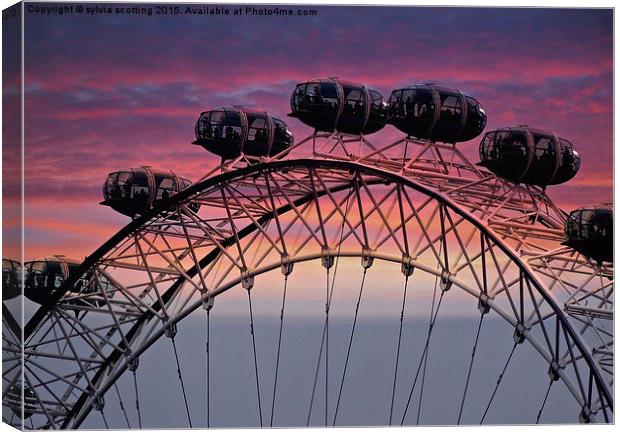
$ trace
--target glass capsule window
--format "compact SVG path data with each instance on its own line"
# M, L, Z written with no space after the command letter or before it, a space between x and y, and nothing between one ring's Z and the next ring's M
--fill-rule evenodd
M571 239L577 239L580 235L580 225L581 213L577 211L576 212L572 212L567 220L565 227L567 237Z
M480 145L480 150L481 164L497 174L509 180L517 182L521 180L526 170L529 158L528 145L528 136L522 131L510 129L501 129L486 133Z
M2 258L2 292L3 300L13 298L21 294L21 267L18 262L8 258Z
M352 115L364 117L365 115L365 92L360 88L355 88L343 86L345 102L344 104L343 113L353 114Z
M388 114L393 117L403 115L401 112L401 98L403 91L401 90L397 90L392 92L388 100Z
M373 132L379 128L383 127L385 119L387 113L386 104L383 99L382 95L378 91L372 90L368 91L370 102L370 111L368 120L365 129Z
M38 289L55 290L59 288L64 280L64 277L60 263L56 261L34 261L27 266L28 272L28 280L30 288Z
M427 97L423 97L414 103L410 103L408 107L406 104L408 115L418 119L430 121L434 118L434 114L435 108L434 101L432 95L428 94ZM423 96L422 92L419 96Z
M266 118L254 115L247 115L248 125L248 136L247 141L252 142L256 144L268 145L269 141L269 126L268 122Z
M307 84L301 84L296 86L291 99L291 107L293 111L298 111L307 109L306 106L306 88Z
M338 112L338 90L336 84L332 82L323 82L321 86L319 86L319 96L317 99L319 105L325 105L329 112Z
M104 185L103 193L104 191L104 197L106 200L111 199L116 199L120 198L120 191L117 183L118 173L112 173L108 175L108 176Z
M579 233L578 235L580 240L592 238L597 230L593 229L590 220L595 215L595 210L591 209L585 209L580 211L579 229Z
M399 113L397 114L407 117L417 117L417 115L415 106L417 105L414 98L415 90L413 89L404 89L401 94L401 98L399 102Z
M572 168L577 167L581 159L573 157L576 153L571 143L564 139L560 139L561 151L561 157L562 165L570 166Z
M122 199L128 197L131 193L131 184L130 182L132 175L130 172L120 172L115 173L111 173L106 180L104 187L104 197L106 200L111 199Z
M311 82L306 84L305 83L303 98L298 98L297 109L303 111L315 111L325 113L334 113L338 112L338 94L336 84L331 82Z
M446 93L448 94L441 94L440 96L441 102L440 121L460 124L461 120L461 112L462 114L460 98L459 99L458 95L453 94Z
M224 111L211 111L209 118L209 125L207 131L206 138L221 139L223 134L225 115Z
M480 134L484 129L486 125L486 113L478 101L471 97L465 96L467 113L466 123L463 129L460 139L465 140L469 140L474 138Z
M524 159L527 157L528 149L528 139L526 134L520 131L512 131L512 140L513 144L512 148L514 153L512 155L522 159Z
M196 124L195 129L196 139L205 139L212 138L212 132L210 124L210 112L202 112Z
M131 172L119 172L116 181L117 197L113 197L115 198L122 199L126 199L131 197L131 191L133 176Z
M178 191L178 187L174 178L169 175L155 173L154 177L156 189L156 195L155 199L160 200L167 199Z
M279 153L289 147L293 144L293 135L289 128L282 120L273 117L274 125L274 139L272 147L270 151L270 155L275 155Z
M382 95L378 92L374 90L369 90L369 94L371 106L371 110L376 111L381 111L385 109L385 106Z
M147 173L142 169L138 170L134 170L132 182L129 182L126 184L131 186L131 193L130 198L135 202L146 204L149 202L149 192L150 188Z
M337 127L339 131L350 133L359 133L362 129L366 120L366 93L363 87L347 84L343 84L342 88L344 97L342 111L339 117Z
M481 159L484 161L491 159L491 156L495 154L494 151L495 146L494 142L496 131L491 131L493 132L486 133L480 145L480 151Z
M495 144L491 151L491 158L494 160L501 161L505 160L510 153L512 144L511 135L510 131L506 130L498 131L495 136Z
M567 140L560 138L560 160L557 172L554 178L554 182L560 183L570 179L578 172L580 164L580 156L573 148L572 144Z
M555 144L554 140L552 136L543 135L539 134L533 134L535 146L535 151L534 155L536 161L541 163L553 165L555 164L556 153Z
M434 121L435 115L435 101L432 88L425 86L417 86L393 92L402 95L398 100L394 99L391 108L393 122L397 128L410 135L417 137L422 137L427 138L430 132L430 128Z
M223 129L223 135L220 135L220 137L227 141L231 143L239 144L243 133L241 119L239 113L235 111L227 111L224 117L223 124L220 124L220 129L224 128Z

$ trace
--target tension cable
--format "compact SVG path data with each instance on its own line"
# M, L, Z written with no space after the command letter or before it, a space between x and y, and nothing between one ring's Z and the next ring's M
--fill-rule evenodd
M474 361L480 334L482 322L485 315L484 313L481 313L480 319L478 325L474 343L472 351L471 358L468 370L465 386L460 406L458 418L457 425L460 425L465 400L468 389L469 384Z
M403 324L405 307L406 303L408 282L410 276L408 273L405 278L403 294L400 316L400 320L398 337L394 375L392 392L390 410L389 425L392 425L393 410L395 397L395 393L399 363L401 345Z
M481 420L479 424L482 424L494 399L495 396L503 377L506 371L510 361L515 351L518 342L515 342L505 364L499 376L495 386L494 390L490 399L487 405Z
M343 389L344 382L349 361L351 349L357 321L359 309L364 287L364 285L368 268L366 266L364 270L361 283L357 301L355 310L354 317L347 350L343 372L340 384L336 407L334 416L333 425L335 426L336 421Z
M276 361L274 385L271 410L270 427L273 427L273 422L275 406L278 375L280 359L282 337L283 331L283 324L285 307L287 290L288 278L288 274L285 274L284 283L282 302L280 314L280 321L278 342L277 349Z

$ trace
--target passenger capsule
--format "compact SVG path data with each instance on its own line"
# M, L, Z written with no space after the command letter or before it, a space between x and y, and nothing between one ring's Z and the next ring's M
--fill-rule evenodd
M542 186L553 185L563 183L573 178L579 170L580 164L580 157L568 140L558 137L554 132L535 129L524 126L503 128L486 133L480 145L479 151L481 160L480 165L485 167L497 175L513 182Z
M2 294L3 300L8 300L16 297L21 294L21 266L18 262L9 258L3 257L2 260Z
M35 391L29 386L25 386L19 377L7 390L5 397L3 398L8 406L15 415L24 420L30 418L35 412L37 404L37 397ZM23 413L22 410L22 399L23 401Z
M67 258L61 254L34 260L25 263L25 278L24 295L31 300L37 303L42 304L48 303L51 299L52 295L60 288L63 282L77 270L80 265L80 261ZM84 276L71 287L71 292L78 293L90 292L94 289L93 284L88 283L88 276Z
M104 201L100 204L109 206L120 213L132 217L146 212L162 201L191 185L191 180L178 176L172 171L159 170L146 166L136 168L132 168L108 174L103 189ZM190 203L188 207L195 213L201 206L197 203Z
M288 115L298 119L307 125L319 131L331 132L336 131L355 135L364 134L369 134L379 131L385 124L387 107L383 97L378 91L370 89L361 84L345 81L335 78L327 78L297 84L291 98L291 106L292 112Z
M609 262L613 262L613 208L608 205L596 205L581 208L571 212L565 224L565 235L566 239L564 243L584 255L600 263L604 261Z
M195 127L195 133L196 139L193 144L199 145L224 159L234 159L242 153L249 156L258 157L275 156L292 146L294 142L293 134L285 122L264 112L245 108L240 106L224 107L201 113Z
M388 101L388 122L411 137L451 143L468 141L478 136L485 129L487 118L486 113L480 104L475 98L464 95L459 90L437 86L433 84L423 84L410 86L393 91Z

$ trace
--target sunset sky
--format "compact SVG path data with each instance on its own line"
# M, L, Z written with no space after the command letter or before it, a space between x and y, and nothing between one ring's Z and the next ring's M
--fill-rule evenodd
M100 203L107 173L144 164L173 171L194 181L219 164L220 158L193 144L194 126L200 112L224 105L240 105L265 110L286 121L299 142L313 130L290 116L290 96L297 82L332 76L365 84L389 97L391 90L426 81L457 89L479 100L488 115L487 129L523 124L553 131L572 142L582 158L581 171L569 183L547 188L551 197L565 210L613 199L613 9L583 9L289 6L317 11L316 16L221 16L187 15L182 4L179 15L111 14L38 14L25 7L25 151L24 260L58 254L83 260L131 220ZM361 306L360 325L345 391L343 424L385 424L397 333L403 359L396 396L400 416L417 360L428 349L430 337L429 309L437 314L443 293L436 304L438 276L418 270L408 292L399 264L380 261L366 274L357 258L343 258L336 283L336 263L331 281L335 299L331 316L332 362L325 374L337 385L345 350L352 312ZM319 259L305 263L297 263L289 284L278 270L255 278L262 295L253 298L263 382L263 399L269 397L282 290L289 290L279 399L304 411L280 410L275 424L300 426L311 393L314 364L327 319L324 269ZM255 425L254 372L245 373L255 329L246 322L248 290L230 290L214 310L212 389L214 426ZM471 341L478 343L482 321L470 290L453 289L446 297L433 339L423 419L428 424L454 423L462 388L472 354ZM177 372L171 367L177 348L164 337L140 357L139 380L146 427L187 427ZM548 365L531 344L520 344L487 422L492 423L533 423L541 400L549 395ZM19 259L19 245L9 243L19 235L19 153L13 147L20 142L20 69L5 62L3 89L4 122L12 126L3 128L3 255ZM498 387L497 375L511 347L515 351L513 323L489 317L484 329L463 422L477 425L489 397ZM195 425L204 425L205 369L205 312L199 307L180 324L178 343ZM555 423L577 420L570 394L555 385L542 421ZM138 423L133 406L134 383L126 374L118 381L134 426ZM122 420L115 394L107 393L106 414L116 428ZM19 298L8 302L15 317L23 306L26 322L39 305ZM368 137L371 142L388 143L404 136L393 126ZM473 162L477 162L480 137L458 146ZM82 426L92 429L102 428L100 413L95 410ZM126 287L147 273L129 276L118 270ZM309 156L308 148L296 150L290 158ZM398 316L405 325L402 354ZM175 296L169 310L182 306ZM87 323L100 322L89 313Z
M480 100L489 116L487 129L519 123L552 130L572 141L582 156L582 169L570 183L549 188L551 196L565 209L612 199L613 12L609 10L438 8L317 7L317 17L244 17L109 15L39 15L26 12L25 51L26 258L59 253L80 258L88 255L129 220L100 205L102 184L108 171L145 164L171 169L191 179L198 179L219 160L202 149L192 145L194 123L201 111L223 105L241 104L266 110L282 118L289 112L289 98L296 82L318 77L338 76L377 88L387 98L392 88L426 81L454 87ZM291 118L287 120L298 140L309 134L311 129ZM371 138L378 141L396 138L401 133L389 126ZM460 145L475 161L479 139Z

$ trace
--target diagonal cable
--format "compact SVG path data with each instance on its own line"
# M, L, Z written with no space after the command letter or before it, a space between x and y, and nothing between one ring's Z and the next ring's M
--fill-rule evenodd
M257 353L255 337L254 326L253 314L252 303L251 290L247 289L250 320L250 331L252 340L253 354L256 383L258 405L260 426L263 427L262 407L261 403L260 390L260 384L258 367L257 360Z
M102 409L100 410L99 410L101 414L104 425L106 430L110 429L106 418L102 406Z
M551 387L554 381L550 380L549 386L548 386L540 409L537 414L536 420L536 424L539 424L540 419L545 406L550 392Z
M494 390L490 399L487 405L481 420L480 423L481 425L483 423L485 418L492 403L496 394L500 384L506 371L510 361L515 351L518 342L515 342L505 364L499 376L495 386Z
M440 307L443 297L446 291L442 290L437 306L435 313L429 327L425 344L421 358L417 368L414 380L408 399L401 421L401 426L403 425L409 407L421 369L423 361L427 354L431 335Z
M280 321L278 341L277 350L274 383L272 402L271 410L270 427L273 427L274 412L275 408L276 394L278 375L280 360L281 346L283 330L284 315L286 300L287 289L288 279L288 275L285 275L282 302L280 316Z
M425 356L424 357L422 376L420 394L416 419L416 425L419 425L419 422L424 391L425 380L427 367L428 357L428 353L429 347ZM437 287L439 277L440 276L436 275L435 280L432 299L431 308L429 319L429 329L432 324L432 322L436 299ZM443 241L441 246L440 244L440 251L443 244ZM430 336L428 342L430 346Z
M178 354L174 337L171 338L171 340L175 357L177 368L177 372L181 387L186 411L188 419L189 427L192 428L192 423L186 393L179 362Z
M391 427L392 423L394 402L395 400L395 391L396 387L399 364L401 346L404 315L405 307L406 303L408 282L410 277L408 274L405 278L403 294L400 317L400 321L396 354L396 360L395 365L391 399L390 409L389 424Z
M210 309L207 309L206 314L206 377L206 413L205 411L206 419L206 424L208 429L210 426Z
M133 378L135 394L136 400L135 401L136 411L137 409L138 421L139 429L142 429L142 421L140 408L139 399L138 385L137 382L136 372L134 369L132 372L133 374Z
M330 270L327 266L327 288L326 297L325 317L319 353L316 366L312 392L307 418L306 426L309 426L309 424L316 392L316 388L323 350L324 344L326 353L325 382L325 426L327 426L328 382L328 347L329 325L329 311L334 289L336 276L344 234L344 227L346 220L346 216L349 210L350 198L352 194L348 194L342 219L342 223L340 229L340 239L338 244L338 248L335 260L334 273L330 287Z
M367 268L364 268L364 270L357 301L355 310L354 317L347 350L343 372L340 384L336 407L334 416L333 425L335 425L337 417L341 399L345 378L350 356L351 349L356 327L359 309L364 287L367 272Z
M117 383L114 383L114 385L115 391L119 400L120 407L127 425L127 429L131 429L131 426L128 417L127 413L124 406L120 392L118 388Z
M476 333L475 340L473 347L469 366L465 386L462 398L460 405L459 413L457 423L457 425L460 425L462 414L467 393L474 361L480 334L482 322L483 322L484 314L481 314Z

